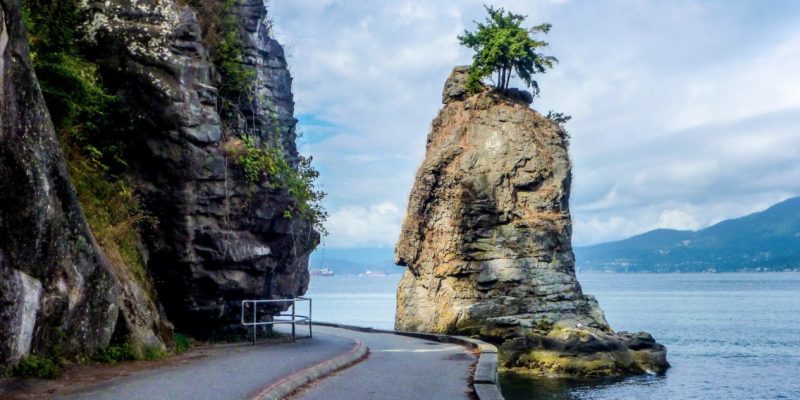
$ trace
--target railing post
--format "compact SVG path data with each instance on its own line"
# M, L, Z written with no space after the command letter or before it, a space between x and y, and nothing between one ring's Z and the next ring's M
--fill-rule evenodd
M296 320L295 322L296 316L296 307L297 299L295 298L296 299L292 299L292 311L291 315L292 321L292 339L293 343L295 341L296 325Z
M258 327L257 322L257 311L256 313L257 307L258 302L255 302L251 303L253 306L253 336L252 341L253 339L253 345L257 344L256 343L257 327Z
M308 299L309 305L309 314L308 318L309 334L309 338L311 338L313 337L312 332L312 299L310 298Z

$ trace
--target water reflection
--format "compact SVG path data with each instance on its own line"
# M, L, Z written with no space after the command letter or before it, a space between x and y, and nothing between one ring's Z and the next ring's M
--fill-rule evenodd
M625 378L607 378L592 380L581 380L550 378L541 378L511 373L502 373L499 378L504 397L508 400L584 400L605 399L609 397L605 390L612 390L620 398L637 398L637 394L641 394L643 386L656 386L664 383L665 376L644 375ZM625 387L631 387L632 391L628 394L632 397L626 397Z

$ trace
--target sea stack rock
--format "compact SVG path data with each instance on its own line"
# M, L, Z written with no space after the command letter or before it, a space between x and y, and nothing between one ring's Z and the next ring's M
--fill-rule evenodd
M645 333L614 335L594 297L583 294L574 272L569 205L571 170L566 133L559 125L529 108L532 99L529 93L514 89L502 94L490 88L472 96L464 89L468 67L456 67L445 85L443 96L444 107L434 120L428 137L426 156L418 171L396 251L396 263L407 267L398 288L396 326L398 330L475 335L501 345L500 368L521 369L541 375L583 377L661 371L667 368L665 348Z

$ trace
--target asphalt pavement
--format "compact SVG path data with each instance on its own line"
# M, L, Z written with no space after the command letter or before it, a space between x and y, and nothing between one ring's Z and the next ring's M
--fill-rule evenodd
M128 376L114 379L88 391L70 395L61 399L96 399L133 400L149 399L190 400L250 399L271 384L300 371L351 351L357 342L345 337L314 332L314 338L298 339L294 342L283 342L267 341L254 346L245 344L227 347L214 355L179 366L160 368L154 370L138 372Z
M388 333L364 332L325 326L314 326L314 338L299 339L294 342L270 340L254 345L241 344L217 347L206 356L185 363L136 372L60 398L97 400L104 399L126 400L141 399L199 400L224 399L265 399L280 398L297 386L363 358L364 352L369 349L368 358L303 387L290 398L297 400L369 400L392 399L435 400L470 399L470 368L477 358L463 346Z
M370 348L369 358L333 375L317 381L294 395L291 400L337 400L341 399L374 400L388 399L395 400L411 399L416 400L429 400L469 399L470 366L477 360L464 346L384 333L367 333L327 327L315 326L314 333L337 335L341 335L360 340Z

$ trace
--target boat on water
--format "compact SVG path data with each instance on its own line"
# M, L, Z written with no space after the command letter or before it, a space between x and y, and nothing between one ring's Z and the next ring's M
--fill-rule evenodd
M384 272L382 271L377 271L367 270L364 274L360 274L360 276L384 276L388 275Z
M311 276L334 276L334 272L332 269L328 268L323 268L319 269L313 269L309 270Z

